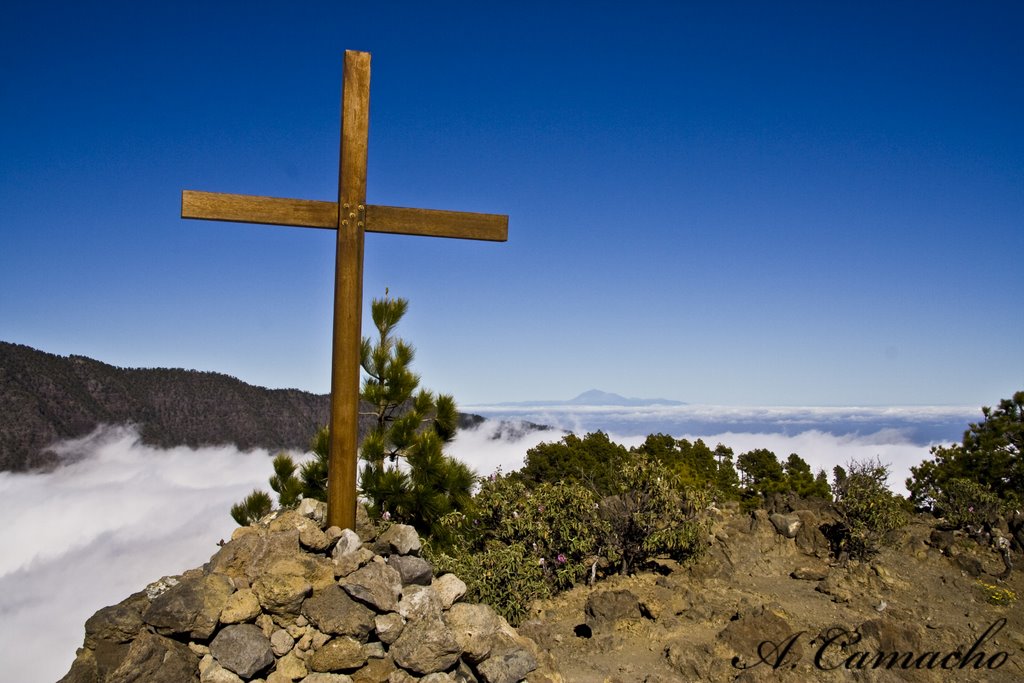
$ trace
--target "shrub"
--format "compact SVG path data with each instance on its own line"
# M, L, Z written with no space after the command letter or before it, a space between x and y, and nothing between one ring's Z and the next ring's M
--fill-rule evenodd
M272 508L272 501L270 497L266 492L255 489L242 501L235 504L231 507L230 513L234 520L241 526L246 526L254 523L271 512Z
M976 482L965 478L955 478L948 481L939 493L937 503L938 511L953 528L972 528L979 531L986 523L993 523L999 514L1000 500L995 494Z
M598 515L597 499L593 492L577 482L547 482L530 489L519 477L496 474L483 482L471 505L461 514L447 515L442 525L448 528L447 547L435 542L428 545L428 553L439 570L457 572L469 587L470 597L487 603L512 622L521 617L532 600L569 588L586 576L602 552L601 542L608 534L608 526Z
M552 593L543 569L535 554L522 543L511 544L491 543L485 549L472 552L458 552L430 557L438 570L455 573L467 584L467 600L488 604L515 627L528 612L529 605L533 600L547 597Z
M890 468L877 461L850 462L846 470L836 467L837 478L834 485L835 507L841 522L842 546L851 558L865 558L877 553L888 533L903 526L907 520L902 500L888 489L886 483Z
M1017 599L1016 593L1011 589L990 584L980 580L976 582L983 594L985 601L993 605L1008 606L1013 604Z
M666 555L680 561L698 557L706 548L707 525L698 521L697 514L707 503L706 497L692 490L683 491L674 473L662 464L650 458L639 456L621 470L614 495L607 497L600 502L601 517L609 526L608 558L618 564L621 573L628 573L640 564L658 555Z

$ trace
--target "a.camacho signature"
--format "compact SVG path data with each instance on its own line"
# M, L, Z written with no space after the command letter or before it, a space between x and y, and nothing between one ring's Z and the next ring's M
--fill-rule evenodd
M859 651L853 648L862 640L862 634L856 630L851 631L841 627L833 627L818 638L809 641L812 646L817 646L813 658L814 667L824 671L839 670L891 669L997 670L1010 660L1010 652L987 650L983 647L1001 631L1008 620L1001 618L990 625L965 651L961 648L946 652L938 651L921 652L893 650ZM739 669L748 669L763 665L776 669L795 666L792 658L787 658L794 646L808 631L799 631L780 641L764 640L758 646L757 661L745 662L738 656L733 658L732 665Z

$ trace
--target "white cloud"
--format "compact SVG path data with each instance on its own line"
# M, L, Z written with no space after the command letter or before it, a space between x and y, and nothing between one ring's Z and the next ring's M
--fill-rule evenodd
M243 453L232 447L159 449L140 444L136 430L123 427L101 428L86 438L62 444L59 449L67 465L47 474L0 473L0 495L4 521L0 534L0 641L3 645L4 679L29 683L55 681L67 671L84 636L83 623L95 610L119 601L157 579L204 563L216 550L216 541L229 537L235 525L229 514L230 506L256 487L264 488L272 467L266 451Z

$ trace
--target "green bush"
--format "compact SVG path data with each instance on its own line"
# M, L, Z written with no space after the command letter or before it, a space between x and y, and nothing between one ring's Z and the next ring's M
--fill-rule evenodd
M1000 511L1000 498L975 481L964 478L955 478L948 481L938 495L937 510L953 528L969 528L981 529L985 524L995 521Z
M529 605L533 600L547 597L552 593L543 569L535 554L522 542L509 545L498 543L489 544L486 548L473 552L458 552L450 554L432 555L431 559L437 571L452 572L467 584L467 600L488 605L516 627L528 611Z
M682 489L674 472L655 459L639 456L623 468L617 481L614 494L603 499L600 504L601 517L609 526L608 545L609 559L618 564L621 573L628 573L641 564L659 555L666 555L680 561L698 558L706 548L707 524L700 521L698 515L708 502L705 490Z
M842 524L842 545L851 558L868 558L880 550L886 535L906 524L907 518L902 499L894 494L887 488L888 466L876 461L850 462L846 470L840 467L835 468L837 476L833 489L835 500L835 508Z
M471 598L487 603L512 622L520 618L531 601L571 587L584 578L602 553L601 543L610 529L599 516L597 500L593 492L577 482L546 482L531 489L518 477L496 474L484 481L470 506L461 514L448 515L442 524L448 528L446 547L434 542L428 546L428 553L438 570L455 572L467 583ZM505 583L517 587L511 591Z
M231 515L236 522L241 526L247 526L254 523L271 512L272 508L272 501L268 493L260 490L256 489L242 501L233 505L230 510Z

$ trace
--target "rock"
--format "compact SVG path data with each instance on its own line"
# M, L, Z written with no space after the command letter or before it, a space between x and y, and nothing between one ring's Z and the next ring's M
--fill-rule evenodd
M433 579L431 585L439 597L442 605L443 609L450 609L452 605L464 596L467 590L466 584L454 574L449 573Z
M390 676L396 669L394 662L389 658L371 658L364 667L350 675L354 683L378 683L388 680Z
M377 549L380 554L418 555L421 548L421 542L418 534L412 526L400 524L394 524L377 538Z
M253 532L245 534L226 543L211 559L208 565L208 571L235 577L245 577L252 581L266 573L273 564L283 559L294 559L300 554L298 531L294 529L275 533L269 533L262 529L258 529Z
M962 554L954 557L953 562L961 571L973 577L979 577L983 572L982 563L975 557Z
M321 529L326 522L327 512L326 503L312 498L303 498L299 503L295 510L297 514L308 518L319 524Z
M196 639L205 640L211 636L218 623L221 613L234 589L227 576L212 574L181 581L154 599L142 615L143 621L156 629L158 633L166 635L187 634Z
M949 554L951 548L955 541L955 536L953 531L949 530L933 529L930 534L928 543L934 548L945 554Z
M428 562L419 557L408 555L391 555L388 560L388 565L398 572L402 586L413 585L430 585L433 574L433 568Z
M311 584L302 577L290 574L282 574L268 573L258 578L253 585L253 590L257 597L262 608L267 612L279 614L297 614L304 600L312 590Z
M523 649L516 649L511 652L497 656L492 656L480 664L477 668L481 678L485 683L517 683L526 677L531 672L537 668L537 662L533 655Z
M793 513L787 514L773 513L768 517L777 532L787 538L792 539L796 537L798 532L803 524L798 515Z
M798 567L791 572L790 576L795 579L813 581L821 581L827 578L829 573L828 568Z
M274 663L274 655L270 641L259 627L251 624L228 625L221 630L210 644L210 652L219 664L244 678L252 678L255 674L264 670Z
M794 512L800 521L800 525L795 537L797 547L806 554L822 558L828 557L830 553L830 544L820 529L819 515L810 510L798 510Z
M301 683L353 683L353 679L349 676L344 674L326 673L311 673L302 680Z
M215 662L203 670L200 676L200 683L242 683L242 679L237 675L219 664Z
M301 612L322 632L333 635L346 635L365 643L375 624L375 613L363 605L355 601L339 586L333 585L327 588L314 592L302 605Z
M420 683L458 683L456 678L445 672L436 672L423 677L420 679Z
M228 597L219 619L222 624L234 624L252 621L260 614L260 603L254 592L249 587L237 591Z
M293 529L298 531L300 544L304 547L319 552L327 549L330 542L327 536L323 531L320 523L302 514L297 510L289 510L282 513L268 525L268 529L271 533L286 532Z
M374 561L342 579L340 585L350 596L374 608L380 612L396 611L402 589L401 578L397 571L387 565L382 561Z
M142 630L137 638L132 641L128 653L118 668L110 674L105 683L195 683L199 681L198 659L183 643Z
M764 649L761 644L768 640L783 640L796 632L782 616L763 606L737 613L723 630L716 637L731 648L739 657L741 663L751 664L757 661L758 653ZM798 639L789 650L780 666L785 666L800 660L803 655L803 646Z
M116 605L100 609L85 622L85 645L87 649L80 650L79 655L83 660L74 672L74 677L62 679L63 683L103 680L122 663L129 650L129 644L143 626L142 613L151 604L145 591L133 595Z
M376 615L374 626L377 636L381 642L387 645L393 644L400 635L405 625L405 619L398 613L391 612L383 615Z
M99 641L109 641L115 643L126 643L132 640L142 626L142 613L149 606L150 602L144 591L133 595L116 605L102 608L85 622L86 644L92 646Z
M331 540L313 521L308 521L299 527L299 541L302 546L316 552L324 551L330 546Z
M280 658L277 663L275 671L291 680L295 680L300 679L307 675L308 669L304 661L297 656L293 650Z
M627 590L616 590L612 591L598 591L593 593L588 597L585 608L586 622L594 634L601 630L614 630L615 623L622 619L638 619L642 617L639 601L636 595Z
M372 550L364 546L348 554L340 555L333 560L333 572L335 577L342 578L348 576L363 566L369 563L375 556Z
M454 636L466 659L475 664L484 661L494 652L512 649L519 646L518 634L493 609L486 605L465 603L457 603L444 614L444 620Z
M332 551L332 557L336 560L342 557L356 552L362 546L362 542L358 535L353 531L349 529L340 530L335 545Z
M295 643L295 639L284 629L279 629L271 635L270 641L273 652L277 657L281 657L291 651Z
M313 652L307 660L308 667L316 672L328 672L357 669L363 666L366 661L361 642L343 635L331 640L321 647Z
M403 668L423 675L446 670L456 662L463 651L457 639L443 618L440 601L435 592L427 587L402 599L407 621L399 636L391 646L389 653L397 664Z

